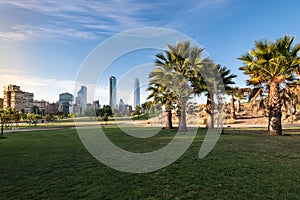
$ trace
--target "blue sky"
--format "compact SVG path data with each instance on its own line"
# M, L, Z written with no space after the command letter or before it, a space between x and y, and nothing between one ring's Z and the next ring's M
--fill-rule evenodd
M238 76L235 80L239 86L245 86L246 77L237 69L242 64L237 58L252 48L255 40L266 39L274 40L286 34L296 36L295 42L299 44L300 27L299 14L300 2L296 0L200 0L171 1L163 0L158 1L116 0L109 1L57 0L0 0L0 94L4 94L2 88L10 83L20 85L23 90L35 93L35 99L43 99L52 102L58 100L58 93L69 92L73 93L75 80L79 69L84 60L95 47L106 39L120 32L136 28L149 27L162 27L172 29L188 35L202 45L213 59L218 63L229 68ZM119 81L134 68L142 64L153 63L155 51L148 50L125 56L115 61L105 75L100 78L99 86L95 92L88 90L89 97L88 101L99 98L102 105L108 103L108 74L115 75ZM120 83L120 87L126 85L127 87L118 92L118 98L124 98L126 103L131 103L127 96L131 91L133 84L129 79ZM145 92L142 92L142 101L146 96Z

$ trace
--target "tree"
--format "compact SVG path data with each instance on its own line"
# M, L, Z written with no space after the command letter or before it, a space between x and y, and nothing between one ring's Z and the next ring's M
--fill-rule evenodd
M168 46L168 50L166 50L162 53L157 54L155 62L156 67L153 72L150 73L150 84L148 85L158 84L158 86L164 86L161 88L168 90L173 93L175 97L173 100L179 109L180 112L179 117L179 121L178 132L187 132L186 119L186 109L187 103L193 93L191 78L195 75L194 71L197 71L200 66L201 59L200 58L200 53L204 50L201 48L196 46L192 48L189 41L185 41L183 42L177 42L174 46L170 44Z
M150 114L150 109L153 108L153 102L151 101L147 101L141 104L141 108L142 108L145 114Z
M19 122L22 118L22 114L19 110L18 112L14 112L12 118L17 125L18 125Z
M207 96L207 101L205 110L207 118L206 123L206 128L214 128L214 121L215 115L214 117L215 109L215 101L218 101L217 105L218 105L217 109L220 111L222 108L221 103L221 99L224 92L230 90L231 86L234 82L233 80L237 75L232 74L230 70L226 67L221 67L221 65L215 63L209 58L205 58L201 63L201 68L199 71L195 71L197 74L193 77L192 81L195 94L200 95L203 93ZM226 91L221 91L224 89Z
M96 111L96 115L97 117L100 116L107 124L108 118L109 116L113 116L112 110L110 106L108 105L104 105L101 109L97 109Z
M227 94L231 96L231 111L230 115L232 119L236 119L236 115L235 104L236 99L235 98L237 97L238 91L238 87L234 87L232 88L228 90L227 89Z
M41 115L37 114L35 114L27 113L27 119L28 119L30 123L32 123L36 126L37 126L38 120L39 119L43 118L42 117Z
M0 115L1 131L1 137L3 140L4 136L4 125L10 121L10 116L9 112L6 111L8 110L1 109L0 111Z
M47 122L54 121L58 118L57 117L55 114L49 114L45 116L45 119Z
M241 100L244 100L245 98L245 92L248 92L252 89L248 88L239 88L237 92L237 96L236 94L237 100L237 104L238 102L237 107L237 112L241 112L242 111L241 106Z
M70 113L69 111L68 118L74 118L74 115L71 111ZM93 114L94 114L94 113L93 112Z
M135 108L135 115L141 115L141 106L137 105Z
M243 70L245 74L249 76L248 84L250 84L268 88L268 106L270 123L269 134L272 135L282 135L282 125L281 120L282 114L281 110L282 106L282 100L280 97L280 93L281 89L285 87L285 85L295 80L295 73L298 68L299 70L300 60L298 53L300 49L300 44L293 46L292 45L294 39L295 38L287 35L274 42L266 40L255 41L255 47L247 53L238 58L243 62L244 66L240 67L240 70Z
M156 83L149 86L147 90L151 92L147 98L147 100L149 99L153 99L152 103L155 104L160 104L165 105L165 114L166 112L165 127L167 129L171 129L173 128L172 121L172 112L174 100L174 95L169 89L164 86L160 85ZM150 76L151 78L151 73Z

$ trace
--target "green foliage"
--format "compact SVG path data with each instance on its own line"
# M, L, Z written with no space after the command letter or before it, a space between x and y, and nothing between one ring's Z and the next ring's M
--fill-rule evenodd
M74 115L71 111L68 115L68 118L74 118Z
M100 109L96 109L96 116L99 117L106 117L113 116L112 110L110 106L109 105L105 105Z
M268 85L270 81L276 81L280 83L288 81L293 81L295 78L295 71L299 68L300 64L300 59L298 53L300 50L300 44L296 44L293 48L292 44L294 39L295 38L287 35L274 42L266 40L255 41L255 46L252 50L238 58L244 62L244 66L240 67L240 70L244 71L245 74L249 76L249 78L247 81L248 85L259 86L266 84Z
M185 110L187 103L191 96L194 92L193 88L199 83L196 77L200 72L196 73L200 70L201 62L200 55L204 49L197 46L192 47L190 41L178 42L174 45L168 44L168 50L166 50L162 53L157 54L155 62L156 67L149 75L149 87L148 89L151 93L147 99L152 99L154 104L160 104L165 106L165 110L170 113L170 112L175 106L182 112L180 116L180 120L178 128L178 131L183 132L187 131L186 123ZM171 115L169 115L168 125L166 125L171 127Z
M135 115L140 115L141 113L141 108L138 104L135 108Z
M49 114L45 116L45 120L48 122L52 122L57 120L58 118L58 116L54 114Z
M255 47L247 53L238 58L243 62L244 66L240 67L240 70L244 71L245 74L249 76L246 84L253 86L254 88L250 97L256 99L260 95L267 94L267 107L269 111L269 124L270 134L277 135L281 135L282 131L281 116L281 109L284 102L285 91L287 86L295 81L295 76L300 67L300 58L298 54L300 50L300 43L293 46L294 37L286 35L275 42L267 40L255 41Z
M111 107L109 105L105 105L100 109L96 109L96 115L97 117L101 117L103 121L105 121L107 124L108 118L108 117L113 116L113 113Z

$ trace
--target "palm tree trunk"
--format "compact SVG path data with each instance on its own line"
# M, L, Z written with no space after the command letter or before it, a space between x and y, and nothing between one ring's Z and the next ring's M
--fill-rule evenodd
M239 112L241 112L241 103L240 99L238 99L237 110Z
M166 112L165 110L165 129L172 129L173 128L172 123L172 114L171 110L167 110Z
M282 126L281 119L282 115L281 111L282 103L279 94L279 83L275 81L271 81L269 85L270 85L269 102L269 109L270 125L269 134L272 135L282 135Z
M186 113L185 111L186 109L184 104L182 104L180 112L181 112L180 115L179 123L178 128L178 132L187 132L186 119Z
M208 96L207 98L206 111L207 116L205 117L207 117L206 124L206 128L214 128L214 109L213 100L212 98Z
M234 104L235 100L233 96L231 98L231 117L232 119L236 119L235 109L235 105Z

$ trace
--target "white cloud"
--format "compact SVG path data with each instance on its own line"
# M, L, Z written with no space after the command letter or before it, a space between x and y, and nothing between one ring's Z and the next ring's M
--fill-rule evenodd
M0 41L5 41L5 42L9 41L16 42L23 41L27 41L35 39L40 39L59 38L66 37L86 39L95 39L98 37L94 33L86 31L79 31L75 29L67 28L69 29L57 29L57 27L50 27L52 26L45 27L41 27L25 25L16 25L18 26L12 27L12 31L4 32L0 32Z
M0 39L8 41L24 41L24 40L54 37L69 37L87 39L94 39L98 38L96 34L110 34L133 28L147 26L152 24L147 20L137 16L149 9L156 7L159 3L143 3L132 1L84 1L80 0L68 1L49 1L45 0L41 1L29 0L18 0L14 1L6 0L2 0L0 4L9 5L19 9L23 9L28 10L41 16L41 23L35 23L27 22L27 25L20 25L18 24L12 25L13 29L5 32L0 32Z
M136 0L112 0L108 1L78 0L69 1L67 0L45 0L41 1L31 0L2 0L0 4L11 6L18 10L28 10L32 13L37 14L40 18L38 23L28 21L26 25L12 24L13 30L0 32L0 39L8 41L22 41L31 39L50 38L63 38L68 37L86 39L97 39L101 35L110 35L122 31L134 28L154 26L165 26L171 28L178 28L182 23L186 23L184 19L178 16L174 22L174 16L187 14L184 12L180 14L184 10L190 12L197 12L224 5L232 0L206 0L196 1L178 2L170 5L170 1L151 1L143 2Z
M3 97L3 86L7 86L11 84L19 85L23 91L32 92L34 93L34 99L39 100L43 99L52 102L57 101L59 97L59 93L66 92L70 92L71 94L74 88L74 81L70 80L68 80L46 79L42 77L33 76L29 75L31 74L21 73L17 71L9 70L5 70L1 69L0 80L0 84L2 87L0 87L0 92L2 97Z
M198 11L203 10L211 8L216 8L226 5L231 1L233 0L203 0L201 1L200 1L192 7L193 8L188 11L193 12L200 12Z
M25 34L21 32L0 32L0 41L26 41L28 37L27 34Z

